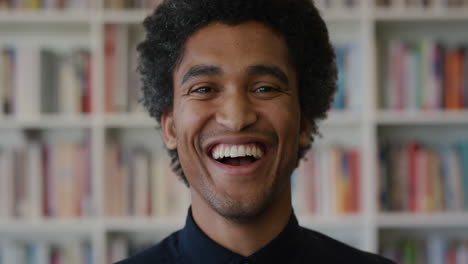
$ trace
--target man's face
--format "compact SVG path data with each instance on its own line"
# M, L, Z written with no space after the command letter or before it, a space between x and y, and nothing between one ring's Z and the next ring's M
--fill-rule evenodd
M170 149L177 149L183 170L191 186L193 206L197 202L205 203L219 214L229 219L245 220L256 216L277 200L290 196L290 175L296 166L299 146L309 145L310 126L307 121L302 123L298 95L296 73L291 63L285 40L262 23L250 22L233 26L221 24L211 24L194 33L188 40L181 60L173 74L174 102L172 111L164 114L162 120L162 130L166 146Z

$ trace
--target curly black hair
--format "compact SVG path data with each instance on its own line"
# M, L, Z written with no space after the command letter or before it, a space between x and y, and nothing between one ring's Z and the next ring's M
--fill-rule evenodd
M318 133L317 121L326 117L326 113L330 107L336 88L337 71L334 51L330 42L327 28L318 11L311 0L164 0L151 15L146 18L143 24L146 31L146 39L138 45L139 59L139 71L141 75L143 96L141 100L151 117L155 118L160 125L162 113L171 109L173 104L173 72L182 56L185 43L192 34L203 27L214 22L218 22L228 25L235 25L249 21L256 21L264 24L282 36L285 40L295 67L298 78L298 88L302 115L312 123L311 144ZM182 170L176 150L169 150L172 169L189 186L188 182ZM302 158L309 147L300 150L299 158Z

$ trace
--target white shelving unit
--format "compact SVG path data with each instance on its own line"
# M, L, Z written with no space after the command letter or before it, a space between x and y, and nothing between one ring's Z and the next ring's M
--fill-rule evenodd
M381 62L379 37L386 34L385 30L400 31L395 25L421 29L422 34L430 34L431 29L423 24L438 25L439 31L446 23L465 29L465 36L455 36L468 41L468 8L452 9L443 7L440 0L436 0L434 7L422 8L404 8L401 4L391 8L374 7L373 0L361 0L357 6L350 10L343 7L323 9L322 14L329 25L332 39L339 41L355 41L361 49L360 70L362 106L360 111L332 112L320 127L324 137L317 142L332 142L337 139L352 142L362 150L361 212L353 215L299 216L300 224L340 237L345 234L344 240L351 239L355 245L365 250L377 252L379 244L381 230L394 229L455 228L468 234L468 213L442 213L417 215L406 213L380 213L378 207L378 140L382 131L389 127L397 130L401 125L404 132L409 127L429 126L444 129L454 125L458 135L468 134L468 110L457 112L398 112L378 109L377 98L381 91L379 67ZM64 41L76 31L81 42L88 44L93 57L93 90L92 113L85 116L50 115L33 118L17 118L9 116L0 116L0 137L7 136L12 132L21 133L25 131L76 130L90 131L92 160L92 182L96 215L88 219L20 219L0 220L0 236L14 237L29 234L37 239L42 236L85 235L92 243L94 253L94 263L106 263L107 241L110 234L119 233L143 234L153 231L164 235L183 226L186 217L162 218L109 218L104 216L104 186L111 183L104 181L105 165L105 146L111 130L154 130L153 137L145 140L160 141L155 121L143 113L106 113L104 109L105 24L117 24L139 27L143 19L149 12L145 10L116 11L104 9L102 1L97 1L90 10L70 11L18 11L0 10L0 43L20 41L24 38L7 34L19 28L22 35L31 33L27 40L36 38L41 30L52 31L56 29L65 34ZM446 28L445 34L451 35L451 28Z

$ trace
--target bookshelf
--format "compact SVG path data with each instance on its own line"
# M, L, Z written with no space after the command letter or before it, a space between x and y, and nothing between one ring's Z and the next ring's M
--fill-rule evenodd
M398 111L382 107L382 101L387 94L386 69L389 59L388 45L391 40L415 41L429 37L445 43L450 47L464 44L468 51L468 2L460 6L447 5L453 1L438 0L426 1L379 1L375 0L345 1L316 0L329 27L332 40L338 46L353 49L352 70L346 82L358 95L348 99L353 107L331 111L328 118L320 125L323 138L317 138L316 148L336 147L359 149L360 184L357 195L360 209L356 212L316 214L297 212L300 224L324 232L365 250L393 254L397 251L392 245L405 241L442 238L448 241L456 240L459 245L468 240L468 210L442 211L428 213L390 212L380 210L379 197L380 172L379 157L380 145L383 140L405 142L416 139L425 143L450 144L456 141L468 142L468 107L451 112L443 109ZM133 247L128 242L140 246L150 244L184 225L185 211L181 209L153 216L107 215L109 203L108 193L116 179L110 176L106 161L110 144L115 144L123 149L145 147L151 160L161 159L165 155L159 133L154 129L157 124L137 107L122 111L105 109L109 99L106 74L108 67L106 43L109 24L120 29L126 55L121 58L129 68L119 70L125 74L118 77L125 83L119 90L126 95L128 86L132 86L131 48L141 37L141 21L151 11L135 7L127 8L100 0L80 8L22 9L0 9L0 48L21 46L46 47L65 53L75 47L88 50L90 57L90 112L34 114L28 111L20 115L0 113L0 148L5 152L32 143L87 142L89 151L90 216L76 218L36 216L32 217L0 217L0 258L9 254L12 245L33 243L46 244L53 248L65 234L72 239L71 243L90 245L92 263L109 263L109 254ZM0 81L0 103L4 103L5 86ZM177 191L186 197L188 192L179 182ZM186 200L180 203L182 208L188 204ZM4 176L0 174L0 182L5 182ZM158 166L152 166L151 171L158 170ZM36 195L42 195L41 191L36 190ZM137 163L145 164L141 158Z

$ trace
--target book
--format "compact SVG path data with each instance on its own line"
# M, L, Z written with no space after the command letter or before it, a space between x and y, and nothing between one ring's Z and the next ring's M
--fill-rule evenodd
M14 159L12 151L4 149L0 151L0 218L4 219L8 219L13 217L13 209L14 199L13 186L14 181L13 179L14 175L13 170L14 170L13 165L13 161Z
M382 243L379 250L383 256L385 256L399 263L410 264L414 263L437 264L457 264L466 263L468 255L468 241L464 239L446 237L439 234L433 234L423 237L412 237L409 235L401 235L395 238L390 239L384 243Z
M89 9L89 0L0 0L0 9L21 9L30 10L51 9Z
M163 0L136 0L132 1L116 0L105 0L103 5L107 8L112 9L134 9L138 8L139 9L148 9L152 10L158 6L162 1Z
M92 97L91 66L91 62L92 58L88 50L81 48L74 48L62 54L52 50L47 51L47 58L51 58L44 63L44 66L50 69L45 69L43 77L46 80L43 87L44 94L42 99L43 109L47 109L47 113L62 113L72 115L83 113L90 113L92 110L91 95ZM50 63L48 66L46 63Z
M151 150L142 146L125 146L115 143L110 143L106 149L106 182L113 182L112 186L106 186L105 191L105 209L106 215L113 217L118 216L135 216L140 217L184 215L190 203L190 193L186 186L179 181L170 168L169 158L164 155L158 154Z
M359 46L354 43L349 43L345 44L334 44L338 74L337 85L337 89L332 106L332 109L341 111L346 110L358 111L361 107L362 103L362 97L361 86L359 82L360 66L359 55Z
M468 108L467 100L466 83L466 67L467 63L466 54L466 44L461 44L454 48L450 47L446 44L428 38L424 38L416 41L406 41L398 39L392 39L388 42L387 63L387 76L385 80L385 88L383 100L381 105L386 109L410 111L431 110L459 110Z
M0 257L4 256L0 261L5 261L0 263L17 263L40 264L51 264L76 263L89 264L93 263L91 258L92 254L92 250L89 242L87 241L68 239L63 239L63 241L39 241L10 240L0 243L0 253Z
M381 184L379 190L380 208L385 211L406 211L414 213L428 212L461 211L466 210L467 176L466 149L468 145L464 142L459 142L453 145L428 145L418 141L411 141L404 143L382 143L380 147L379 164L380 180Z
M360 153L358 149L340 146L321 146L313 149L307 152L304 158L300 163L298 168L293 175L292 190L295 211L301 214L319 214L324 215L341 214L358 213L361 209L360 189L361 179Z
M19 118L36 118L40 112L40 108L38 99L39 97L40 89L39 85L40 81L39 67L40 65L40 58L39 47L31 45L16 46L15 68L14 95L15 115ZM28 78L20 77L27 73Z

